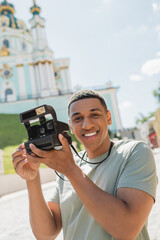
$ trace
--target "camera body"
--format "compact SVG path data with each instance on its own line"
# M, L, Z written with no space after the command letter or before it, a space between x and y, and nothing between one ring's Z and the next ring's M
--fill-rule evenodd
M20 119L21 123L25 125L28 135L28 141L24 143L25 145L26 150L28 154L31 154L32 152L29 146L29 144L33 143L36 147L45 150L58 149L62 146L58 138L58 134L60 133L67 139L69 144L72 142L71 137L68 135L69 125L63 122L57 121L56 113L52 106L48 105L42 105L40 106L24 112L20 114ZM46 119L47 115L51 115L52 119L48 120ZM36 120L36 124L32 125L31 122L35 122Z

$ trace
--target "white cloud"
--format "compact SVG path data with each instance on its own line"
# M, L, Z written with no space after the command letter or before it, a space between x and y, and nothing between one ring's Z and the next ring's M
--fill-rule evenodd
M157 51L156 56L160 56L160 52L158 52Z
M155 29L158 33L160 30L160 25L156 25Z
M101 12L104 8L105 5L105 7L108 6L111 2L113 0L102 0L101 4L95 8L93 9L93 13L97 15L101 13Z
M160 60L158 57L157 59L153 59L149 60L145 63L144 64L141 69L141 72L146 75L150 77L150 76L160 73Z
M143 80L143 77L140 75L130 75L129 79L132 81L139 81Z
M143 33L147 31L147 26L142 24L143 25L140 25L138 30Z
M160 4L158 4L155 2L153 2L152 5L153 11L155 12L159 10L160 8Z
M133 106L133 103L130 101L127 100L125 101L119 105L120 110L128 109L129 108Z
M158 34L159 40L160 38L160 25L158 25L154 28L155 30Z
M103 0L104 3L107 7L109 5L112 0Z
M93 9L93 13L98 14L100 13L102 8L100 7L95 8Z

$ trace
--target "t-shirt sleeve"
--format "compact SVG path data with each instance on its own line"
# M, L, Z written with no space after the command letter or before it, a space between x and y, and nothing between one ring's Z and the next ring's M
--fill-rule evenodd
M155 200L156 196L157 178L155 160L154 161L154 156L151 149L144 143L140 141L135 147L129 157L122 172L117 185L117 189L124 187L135 188L146 192L152 196Z
M53 202L59 204L59 180L57 179L54 183L53 189L50 197L48 198L48 202Z

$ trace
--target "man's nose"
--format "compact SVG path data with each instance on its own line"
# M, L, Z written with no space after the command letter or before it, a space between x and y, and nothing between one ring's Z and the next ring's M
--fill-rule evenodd
M86 117L86 118L83 119L82 128L87 129L88 129L92 128L93 124L92 120L91 119Z

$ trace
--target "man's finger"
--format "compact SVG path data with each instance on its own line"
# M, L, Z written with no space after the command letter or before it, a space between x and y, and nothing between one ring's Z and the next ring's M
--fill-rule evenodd
M12 154L12 158L14 158L21 155L25 155L26 154L26 150L23 148L17 148L15 152Z
M13 159L12 164L13 162L13 167L16 168L16 165L20 162L25 160L26 158L26 156L18 156L14 158Z
M25 149L25 146L23 142L22 144L21 144L16 148L19 149Z
M44 157L44 150L42 150L38 148L33 144L31 144L33 143L29 144L29 146L33 153L39 157Z
M66 149L70 149L69 144L66 138L61 134L58 135L60 141L62 145L62 148Z

